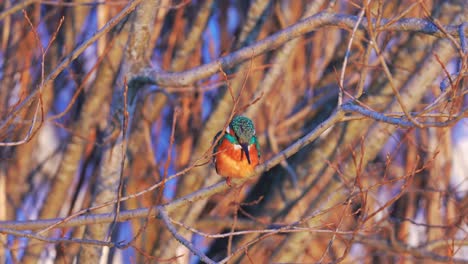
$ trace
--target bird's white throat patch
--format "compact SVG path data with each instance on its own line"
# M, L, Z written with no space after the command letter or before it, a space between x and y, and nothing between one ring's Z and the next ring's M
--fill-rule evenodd
M233 144L235 150L236 149L237 150L238 149L242 149L242 146L239 144ZM249 145L248 148L249 152L250 150L252 145Z

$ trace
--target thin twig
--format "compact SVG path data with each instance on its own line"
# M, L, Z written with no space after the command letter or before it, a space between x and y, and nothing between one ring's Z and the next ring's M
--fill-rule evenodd
M347 65L348 59L350 55L351 48L355 35L356 32L360 24L365 12L365 7L362 7L362 9L359 15L356 23L354 27L353 28L348 44L344 58L342 69L340 76L339 85L338 102L337 104L339 108L343 103L343 96L345 87L344 86L344 79ZM369 4L370 0L367 0L367 5Z
M6 228L0 228L0 234L4 234L13 235L18 237L22 237L32 239L38 240L44 242L56 244L59 243L77 243L85 245L91 245L104 246L113 247L117 245L113 242L109 242L97 240L84 239L70 238L52 238L46 237L39 235L34 234Z

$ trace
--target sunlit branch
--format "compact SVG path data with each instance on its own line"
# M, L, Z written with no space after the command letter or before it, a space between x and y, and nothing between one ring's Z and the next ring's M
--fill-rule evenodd
M151 69L144 69L141 73L135 80L139 80L163 86L186 86L191 84L196 81L206 78L214 74L218 71L220 66L224 69L229 69L243 62L280 46L288 41L325 26L338 26L352 30L359 20L358 16L345 15L326 12L324 11L303 20L268 37L251 45L229 54L211 62L182 72L167 72ZM393 21L386 19L381 19L381 25L372 25L378 31L401 32L405 31L410 32L416 32L441 37L445 36L444 32L437 28L431 21L422 19L410 18L405 18L397 21ZM459 26L455 25L450 25L445 27L445 32L454 36L459 36ZM368 27L367 19L364 16L358 28L362 30ZM376 20L371 20L374 24Z

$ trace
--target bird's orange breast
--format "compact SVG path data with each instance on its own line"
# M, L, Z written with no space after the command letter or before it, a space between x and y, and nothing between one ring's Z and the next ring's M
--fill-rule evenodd
M249 163L245 154L240 146L232 144L226 139L222 139L215 155L215 164L217 172L222 176L232 178L243 178L252 175L254 169L259 163L258 151L255 146L255 144L249 145L249 154L251 162Z

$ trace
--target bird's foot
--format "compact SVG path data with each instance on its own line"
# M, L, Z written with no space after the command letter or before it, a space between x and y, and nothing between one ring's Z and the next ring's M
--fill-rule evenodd
M226 184L230 187L232 187L232 182L230 177L227 177L226 180Z

